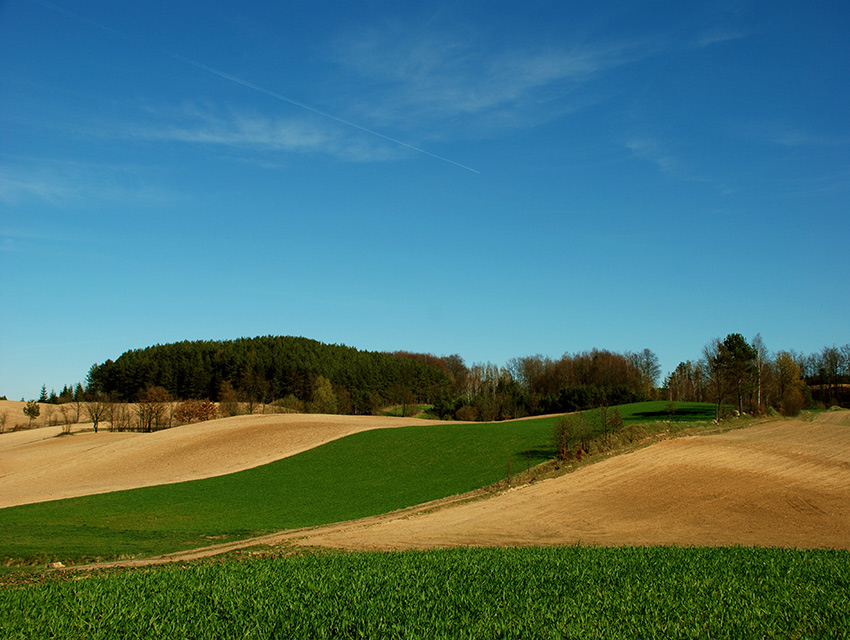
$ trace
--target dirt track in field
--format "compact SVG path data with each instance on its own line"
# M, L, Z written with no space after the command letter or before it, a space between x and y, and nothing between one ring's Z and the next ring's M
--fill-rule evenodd
M777 420L716 434L666 440L627 454L611 457L564 475L476 499L458 497L360 521L295 531L160 558L120 564L142 564L191 559L260 544L290 544L360 550L396 550L459 546L596 544L601 545L740 545L850 549L850 411L823 414L813 422ZM226 419L149 434L82 433L56 439L48 429L0 435L0 506L211 476L256 466L364 429L410 424L412 420L342 416L274 415Z
M301 414L271 414L235 417L193 424L152 433L109 432L102 430L95 434L91 424L76 425L72 435L60 436L62 427L50 427L0 434L0 508L23 504L218 476L254 467L287 457L336 439L364 430L430 423L420 420L365 416L336 416Z

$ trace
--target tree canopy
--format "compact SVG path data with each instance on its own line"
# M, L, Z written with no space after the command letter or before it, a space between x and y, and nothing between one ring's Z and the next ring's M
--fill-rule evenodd
M445 368L435 362L388 353L363 351L342 345L330 345L302 337L267 336L224 341L186 341L127 351L118 358L91 367L87 381L88 391L105 393L118 400L138 401L149 387L162 387L175 399L218 399L222 384L227 382L247 401L270 402L292 396L306 403L321 401L329 407L329 388L348 401L346 413L370 413L380 406L395 402L397 394L411 395L420 402L429 402L442 391L451 387L451 379Z

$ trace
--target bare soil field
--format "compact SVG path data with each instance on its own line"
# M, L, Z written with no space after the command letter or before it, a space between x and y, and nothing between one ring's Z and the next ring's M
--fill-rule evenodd
M357 523L347 523L306 532L293 543L356 550L399 550L456 546L593 545L770 546L808 548L850 548L850 411L823 414L814 422L780 420L719 434L666 440L635 452L610 458L559 477L511 489L490 498L451 504L443 508L413 510Z
M266 464L360 431L430 423L422 420L383 417L298 414L270 414L232 417L182 426L152 433L93 431L91 423L73 424L72 435L61 435L63 427L53 426L0 434L0 508L16 505L218 476Z
M722 433L673 439L587 465L571 473L482 497L456 497L365 520L278 534L142 562L146 563L195 558L260 544L290 544L358 550L396 550L457 546L590 545L740 545L850 549L850 411L821 413L814 421L773 420ZM151 434L92 432L90 425L76 425L73 436L59 436L61 426L0 434L0 507L220 475L268 463L358 431L427 423L419 420L380 417L279 414L236 417L184 426Z

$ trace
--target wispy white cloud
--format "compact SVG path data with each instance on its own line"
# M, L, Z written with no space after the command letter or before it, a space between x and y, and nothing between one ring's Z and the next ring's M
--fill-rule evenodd
M401 155L404 151L381 140L370 139L358 131L352 131L340 125L317 118L275 118L251 114L230 113L222 115L193 106L186 106L180 114L169 113L157 119L166 121L127 128L126 134L138 140L171 142L264 152L321 154L353 161L365 161L384 160Z
M637 136L626 139L624 143L634 158L654 164L662 174L677 181L708 184L719 192L726 194L734 191L719 177L702 173L687 156L685 151L681 151L674 145L663 141L656 137L650 136Z
M633 155L635 157L655 164L661 172L669 175L673 175L680 171L681 166L680 162L669 149L665 148L657 139L650 137L634 137L625 141L625 145Z
M698 48L702 48L737 40L751 36L751 32L745 30L738 27L731 27L723 26L711 28L698 34L694 39L692 45Z
M228 123L222 120L204 122L199 126L170 126L160 129L148 129L137 132L143 137L195 144L200 144L245 147L273 150L313 151L327 148L330 136L324 131L308 126L301 122L283 121L274 121L264 118L254 118L238 117Z
M39 231L32 229L24 229L0 228L0 252L5 253L13 253L25 251L28 246L46 241L56 241L55 237L43 231Z
M62 179L58 179L53 173L42 170L36 170L24 171L0 165L0 202L10 206L29 199L35 199L55 205L73 198L79 194L79 187L72 182Z
M176 201L184 198L177 193L160 186L139 182L137 171L134 167L110 166L77 162L65 162L47 159L40 160L29 158L20 166L0 165L0 202L11 207L37 201L59 208L84 202L118 202L150 205Z
M445 28L435 24L419 30L409 24L390 23L350 32L335 44L332 54L349 79L356 78L350 90L359 116L390 126L417 129L430 125L487 133L503 128L533 126L606 100L617 87L593 83L606 80L622 69L654 57L675 55L684 50L714 46L749 37L752 33L739 25L722 23L680 38L669 34L644 34L639 38L587 38L566 36L561 42L500 42L497 37L470 26Z
M339 43L336 49L340 65L361 79L357 87L368 92L369 98L359 101L363 116L398 126L413 123L439 121L447 124L460 117L462 126L498 123L531 124L573 109L586 99L571 95L575 88L600 74L623 66L648 55L647 50L633 43L612 43L569 47L542 46L508 47L493 46L483 36L472 33L453 35L443 32L411 38L408 30L400 27L363 31L350 36Z
M827 135L810 130L805 127L796 125L787 120L774 120L752 124L737 126L738 133L742 137L761 142L789 148L810 147L838 147L850 144L850 139L844 134L834 135Z

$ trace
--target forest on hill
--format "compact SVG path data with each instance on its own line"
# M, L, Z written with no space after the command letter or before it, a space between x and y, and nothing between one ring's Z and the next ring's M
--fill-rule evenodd
M467 366L459 355L442 356L405 352L370 352L339 345L331 345L301 337L270 336L226 341L187 341L127 351L118 358L90 367L84 394L124 402L138 402L157 389L157 397L175 400L206 399L219 403L274 404L290 409L334 413L369 414L389 405L430 404L439 417L473 420L500 420L544 413L571 411L595 406L636 401L650 397L659 373L657 358L648 349L639 354L621 354L600 350L565 356L555 361L539 357L516 358L503 367L490 363Z
M621 353L598 349L551 358L539 355L514 358L502 366L487 362L467 365L459 355L440 356L407 352L369 352L342 345L332 345L301 337L270 336L221 341L187 341L126 351L119 358L91 366L85 385L68 386L58 395L43 388L39 402L93 402L138 403L140 416L150 404L191 402L188 420L209 417L214 408L218 415L254 411L258 405L279 410L350 414L374 414L389 406L430 405L432 414L439 418L490 421L608 406L650 399L715 403L718 417L730 412L759 413L775 410L790 416L805 408L850 406L850 345L826 347L812 355L786 350L770 353L759 335L749 341L739 334L731 334L708 341L698 359L683 361L662 380L657 356L650 350ZM100 411L96 403L89 410Z
M318 402L331 413L369 414L386 405L414 401L428 403L451 384L446 369L433 363L388 353L363 351L347 346L326 344L302 337L267 336L224 341L187 341L127 351L114 361L109 360L90 369L87 381L87 392L103 394L118 401L134 402L154 387L164 389L172 399L208 399L221 402L234 392L239 402L268 403L287 400L292 403Z

